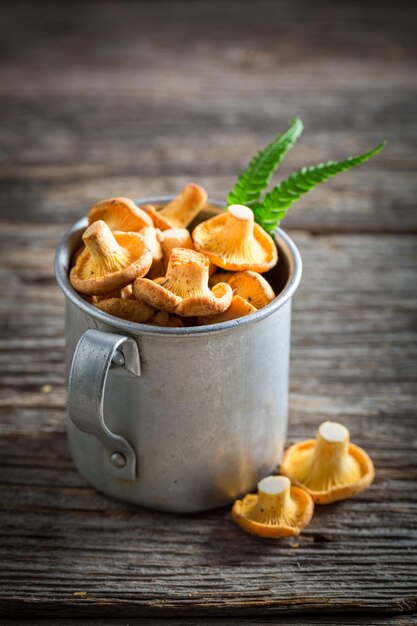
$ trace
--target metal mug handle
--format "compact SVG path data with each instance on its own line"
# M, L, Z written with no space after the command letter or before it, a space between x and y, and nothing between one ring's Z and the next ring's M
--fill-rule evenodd
M124 367L130 375L140 376L140 361L137 343L131 338L112 333L89 329L83 335L76 346L69 375L68 406L69 419L81 430L96 437L104 446L109 458L109 470L117 477L133 481L136 477L136 455L134 449L125 438L112 432L107 426L104 419L103 408L104 390L109 369L113 367Z

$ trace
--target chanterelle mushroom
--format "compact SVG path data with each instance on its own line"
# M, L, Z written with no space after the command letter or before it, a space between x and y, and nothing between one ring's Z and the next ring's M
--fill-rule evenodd
M231 304L224 312L213 315L198 317L198 324L203 325L219 323L228 321L242 317L254 312L256 312L256 308L246 300L239 296L233 296Z
M188 226L205 205L207 201L207 192L200 186L190 182L180 193L176 198L170 202L162 209L157 211L152 205L146 205L142 207L151 217L155 226L163 230L174 228L183 228Z
M309 492L316 504L325 504L351 497L365 489L372 483L375 473L372 461L364 450L350 442L349 432L344 425L334 422L328 421L321 424L318 430L317 438L298 443L292 446L286 451L281 467L281 472Z
M127 285L127 286L105 295L99 295L91 296L91 300L94 305L101 300L114 298L119 299L125 299L136 300L133 295L132 290L132 285Z
M171 253L174 248L183 248L194 249L193 241L189 232L186 228L172 228L163 231L159 231L158 237L162 250L165 266L167 268Z
M88 219L90 224L98 220L102 220L106 222L111 230L130 232L138 231L147 226L152 228L153 224L151 217L143 210L136 206L134 202L128 198L120 197L115 197L100 201L92 206L88 215Z
M247 494L242 500L235 501L232 510L232 516L239 526L249 533L264 537L274 538L298 535L301 529L308 525L311 519L314 508L313 501L306 491L291 485L290 480L283 476L270 476L265 478L258 483L258 494Z
M139 232L144 238L147 246L150 250L152 254L153 260L149 275L149 277L153 279L164 275L165 271L162 248L159 239L161 232L160 230L153 227L154 226L142 228Z
M275 298L275 294L271 286L261 274L253 271L247 270L248 271L238 272L230 277L228 281L227 281L232 288L235 295L240 296L246 300L257 309L259 309L265 306Z
M76 262L70 273L70 281L73 287L81 293L93 295L102 295L109 294L128 285L136 278L146 274L152 263L152 254L147 247L144 239L140 234L133 232L112 232L106 222L98 220L87 228L82 237L86 247L81 254L77 257Z
M186 317L204 315L208 315L226 310L232 301L232 291L229 285L225 283L220 283L210 290L208 286L208 274L209 262L206 256L190 249L174 248L170 257L166 276L155 281L144 278L138 278L133 285L133 292L136 298L145 302L156 308Z
M95 303L95 306L101 310L111 315L137 323L143 323L150 320L155 311L152 307L141 301L121 298L106 298Z
M154 261L160 261L163 257L163 253L159 238L160 231L152 226L148 226L143 228L138 232L144 237L147 247L151 250Z
M242 205L231 205L226 212L209 219L199 224L194 230L192 235L196 249L206 254L215 265L224 269L236 271L245 270L251 270L259 272L265 272L273 267L277 262L278 258L277 249L272 239L259 225L254 222L254 216L252 210Z

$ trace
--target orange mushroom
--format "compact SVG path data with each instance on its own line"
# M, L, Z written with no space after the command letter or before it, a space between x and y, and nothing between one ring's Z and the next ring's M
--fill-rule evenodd
M254 306L240 296L233 296L231 304L224 312L211 315L198 317L198 325L205 325L219 323L228 321L242 317L254 312L257 310Z
M293 445L285 453L281 467L281 472L290 478L293 482L306 490L317 504L325 504L349 498L367 488L373 481L375 473L372 461L363 449L351 443L348 428L337 422L326 421L320 425L316 439L307 440Z
M237 524L245 531L262 537L275 538L299 535L301 529L309 524L314 510L314 502L307 492L299 488L292 486L289 479L283 476L269 476L258 482L258 494L247 494L242 500L236 500L232 509L232 515Z
M174 228L183 228L188 226L205 205L207 201L207 192L200 186L190 182L180 193L179 195L161 209L157 210L151 205L144 205L142 208L152 219L155 226L163 230Z
M159 231L158 237L162 250L165 268L167 268L171 253L174 248L183 248L194 249L193 241L189 232L186 228L171 228L163 231Z
M111 230L130 232L139 231L141 228L154 226L151 217L143 210L136 206L134 202L128 198L120 197L115 197L100 201L92 206L88 215L89 225L98 220L102 220L106 222Z
M232 288L235 295L240 296L246 300L257 309L259 309L265 306L275 298L275 294L271 286L265 278L260 273L248 270L234 274L227 281Z
M186 317L204 315L208 315L226 310L232 301L232 289L225 283L220 283L210 290L208 286L208 276L209 262L206 256L193 250L181 248L174 248L171 254L166 275L162 278L152 281L146 278L138 278L133 285L133 292L136 298L158 309L173 313Z
M98 301L94 304L99 309L107 313L116 317L138 323L144 323L150 320L155 311L152 307L142 302L135 300L120 298L109 298Z
M103 295L97 295L91 296L91 303L95 304L100 301L106 299L115 298L120 299L126 299L135 300L132 291L132 285L130 284L120 289L116 290L111 293Z
M161 232L160 230L153 227L154 226L148 227L148 226L141 229L139 232L144 237L147 247L151 250L153 259L152 265L150 271L150 278L155 278L164 275L165 270L164 266L163 251L159 239Z
M75 289L82 293L92 295L102 295L109 294L128 285L136 278L146 274L152 263L152 255L145 242L144 238L138 233L117 231L113 233L105 221L99 220L89 226L85 231L82 237L86 247L81 254L77 256L76 262L70 273L70 282Z
M195 248L207 255L214 264L221 268L234 271L249 270L260 272L265 272L273 267L277 262L278 258L277 249L273 240L259 225L254 222L254 216L252 210L242 205L231 205L226 212L209 219L199 224L192 233Z

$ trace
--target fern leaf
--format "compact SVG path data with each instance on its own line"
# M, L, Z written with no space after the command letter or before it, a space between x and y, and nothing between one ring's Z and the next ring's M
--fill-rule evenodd
M279 224L281 219L286 215L288 208L304 194L311 190L320 183L325 181L341 172L345 171L364 163L382 150L386 142L384 142L379 145L370 151L355 157L350 157L343 161L330 161L313 166L301 168L299 171L293 173L285 180L280 183L271 191L265 195L263 203L255 209L255 219L266 231L270 232L276 228Z
M232 191L228 196L228 205L233 204L243 204L255 208L259 199L261 191L266 188L272 175L276 170L287 152L291 149L303 131L303 124L299 118L294 118L288 130L278 136L264 149L257 154L251 161L247 168L239 177Z

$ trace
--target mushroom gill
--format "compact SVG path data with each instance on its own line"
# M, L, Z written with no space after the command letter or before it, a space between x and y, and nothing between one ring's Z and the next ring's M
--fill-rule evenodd
M293 445L285 453L281 467L282 473L286 475L296 484L307 490L317 504L324 504L351 497L365 489L372 483L375 473L372 461L363 449L351 443L349 432L345 426L336 422L327 421L322 423L319 427L316 439L307 440Z
M170 257L165 277L159 278L154 281L144 278L136 279L133 286L133 292L136 298L145 302L158 309L163 310L186 317L211 314L224 311L230 305L232 298L232 291L229 285L220 283L211 290L208 286L209 261L206 256L193 250L182 248L174 248Z
M247 532L260 536L273 538L298 535L301 529L308 525L313 514L314 506L312 499L305 491L291 485L290 480L284 476L270 476L265 478L258 483L258 494L247 494L243 499L235 502L232 509L232 515L237 524Z
M92 295L103 295L111 293L126 286L139 276L145 276L152 263L152 255L145 242L144 238L138 233L117 231L113 233L105 221L99 220L89 226L83 234L84 249L77 257L75 264L70 273L70 282L75 289L82 293Z
M251 270L259 272L265 272L273 267L277 262L278 258L277 249L273 240L254 220L253 212L249 208L242 205L231 205L226 212L211 218L197 225L192 234L195 248L208 256L213 264L223 269L236 271L245 270Z

